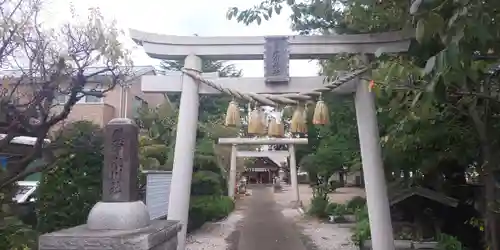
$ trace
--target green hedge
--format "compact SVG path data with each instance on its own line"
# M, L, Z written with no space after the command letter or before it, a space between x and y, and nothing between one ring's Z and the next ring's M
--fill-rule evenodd
M191 195L194 196L206 196L204 195L221 196L223 193L223 187L220 179L220 175L214 172L205 170L194 172L193 176L191 188Z
M308 211L308 214L319 218L326 218L328 217L327 210L329 203L328 197L326 196L318 196L311 198L311 204Z
M189 215L188 226L187 230L190 232L202 226L206 222L212 221L216 221L222 219L227 216L234 210L234 203L232 199L226 196L192 196L190 203Z
M54 143L57 148L57 159L53 165L47 170L42 173L42 177L37 192L37 202L36 202L38 222L37 229L40 233L50 232L86 223L87 216L93 205L101 199L102 188L101 187L102 180L103 148L103 130L98 126L86 121L82 121L71 124L63 130L60 138Z

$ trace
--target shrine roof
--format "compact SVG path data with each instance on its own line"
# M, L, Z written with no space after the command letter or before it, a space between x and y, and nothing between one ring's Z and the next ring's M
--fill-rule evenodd
M423 197L436 202L452 207L458 207L458 200L442 193L434 190L422 187L408 187L410 188L396 189L389 190L389 201L391 206L401 202L405 200L414 196L418 196Z

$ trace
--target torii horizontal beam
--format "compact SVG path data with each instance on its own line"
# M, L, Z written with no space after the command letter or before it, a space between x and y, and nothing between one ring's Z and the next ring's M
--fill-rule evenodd
M289 151L285 150L282 150L278 151L237 151L237 157L269 157L267 158L276 157L287 157L290 155Z
M314 89L322 88L326 82L326 77L321 76L291 77L288 84L265 84L265 78L261 77L243 77L239 78L233 77L223 77L219 78L217 73L202 73L202 77L208 80L211 80L224 87L238 90L243 93L275 94L308 92ZM164 75L143 75L141 81L141 88L143 92L148 93L182 92L182 77L188 77L183 75L182 72L168 72ZM331 92L339 94L344 94L353 93L356 88L357 77L355 79L340 86ZM199 84L199 94L220 94L219 91L205 84Z
M242 145L275 145L296 144L307 144L309 139L305 138L219 138L218 144Z
M205 59L216 60L262 60L264 53L265 36L222 36L212 37L163 35L131 29L129 34L137 44L142 45L148 55L153 58L168 60L182 60L188 55L196 55ZM323 36L288 36L290 55L290 59L329 59L333 54L344 53L361 53L372 54L378 51L389 53L407 52L411 39L414 35L414 31L405 32L401 31L371 34L337 35Z

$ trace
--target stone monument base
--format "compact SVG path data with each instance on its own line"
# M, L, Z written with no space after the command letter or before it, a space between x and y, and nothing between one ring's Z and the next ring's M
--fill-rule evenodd
M177 235L181 228L181 224L177 221L153 220L150 225L143 228L132 230L92 230L88 229L87 224L42 235L39 238L39 250L177 250Z

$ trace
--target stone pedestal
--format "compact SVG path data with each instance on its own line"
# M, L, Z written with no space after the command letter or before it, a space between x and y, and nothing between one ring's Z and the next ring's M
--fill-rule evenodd
M177 235L181 228L181 223L174 221L156 220L151 222L150 225L143 228L131 230L90 230L87 225L83 225L55 232L42 235L39 239L39 250L177 250Z

